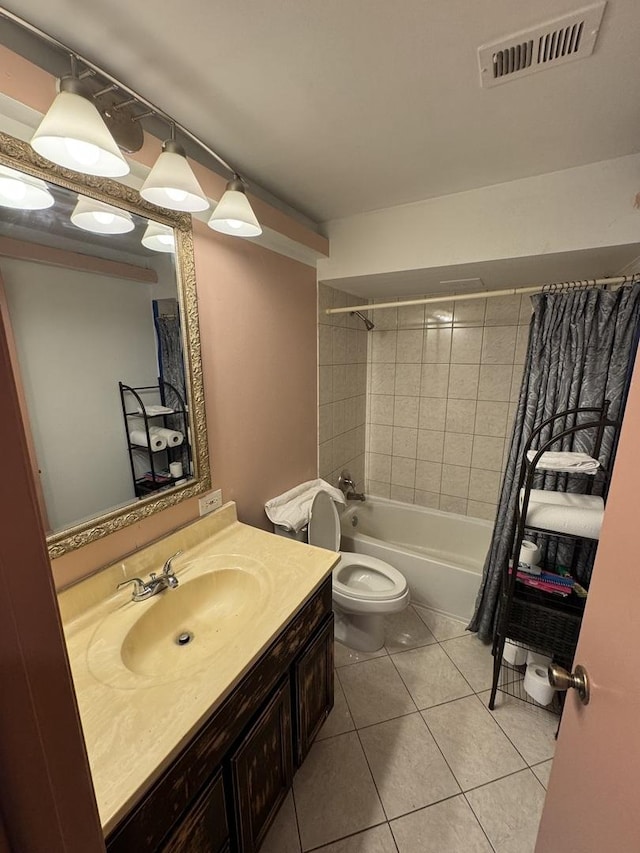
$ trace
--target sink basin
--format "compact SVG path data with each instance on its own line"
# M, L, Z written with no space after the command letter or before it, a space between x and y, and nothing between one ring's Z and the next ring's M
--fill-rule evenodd
M162 592L144 602L129 602L106 617L95 632L88 650L88 663L93 676L113 686L127 688L176 680L207 664L225 649L230 648L236 638L245 631L267 605L270 592L259 562L246 557L216 556L193 561L177 573L180 586Z

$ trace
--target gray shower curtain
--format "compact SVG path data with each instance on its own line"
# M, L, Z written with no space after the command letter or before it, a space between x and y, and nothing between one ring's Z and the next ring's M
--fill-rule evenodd
M474 614L468 628L487 642L492 639L498 603L502 573L508 562L515 528L515 512L520 468L524 446L532 430L547 418L566 409L581 406L601 406L605 399L610 401L609 417L617 420L622 414L637 346L640 311L640 283L610 291L595 289L542 293L532 297L534 312L532 316L524 374L495 524ZM584 478L563 478L555 473L536 477L535 487L571 491L584 491ZM567 438L562 446L556 445L553 450L591 451L594 438L594 430L586 430ZM578 554L578 575L589 572L595 550L594 545L587 543ZM606 467L615 450L615 429L606 429L600 459ZM564 552L560 557L568 563L568 555Z

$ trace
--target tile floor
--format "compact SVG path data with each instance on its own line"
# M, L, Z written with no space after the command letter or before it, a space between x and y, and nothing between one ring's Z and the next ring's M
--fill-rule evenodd
M356 652L336 643L335 706L305 762L295 776L294 785L262 847L261 853L474 853L532 853L555 745L556 717L543 710L502 694L493 713L487 707L493 661L488 647L466 631L464 624L415 605L388 620L386 648L372 654Z

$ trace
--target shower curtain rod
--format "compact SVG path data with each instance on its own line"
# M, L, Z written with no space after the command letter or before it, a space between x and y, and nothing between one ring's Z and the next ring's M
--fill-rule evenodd
M462 294L443 295L387 302L359 304L345 307L324 309L326 314L339 314L360 311L368 311L389 308L423 305L442 302L455 302L459 301L537 293L573 288L587 287L612 286L623 284L633 281L636 276L620 276L606 278L575 281L489 291L485 291Z

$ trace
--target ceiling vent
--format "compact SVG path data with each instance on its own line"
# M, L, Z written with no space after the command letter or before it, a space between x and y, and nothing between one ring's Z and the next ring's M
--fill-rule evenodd
M492 44L481 46L478 51L482 87L487 88L562 64L589 56L593 51L606 4L604 0L526 31L522 31Z

